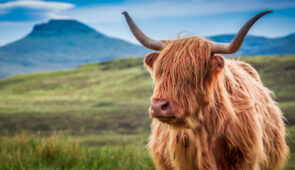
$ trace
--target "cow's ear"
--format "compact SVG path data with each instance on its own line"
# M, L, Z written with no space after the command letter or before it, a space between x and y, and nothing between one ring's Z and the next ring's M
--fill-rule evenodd
M207 87L209 87L210 88L212 84L216 79L217 81L217 78L220 72L223 70L225 62L224 58L222 56L214 54L214 55L211 56L210 62L210 66L208 70L208 75L206 75L206 82Z
M211 69L212 73L216 75L218 73L224 68L224 62L225 64L224 58L220 55L214 54L211 59Z
M152 68L153 65L157 58L159 54L158 52L151 52L153 53L149 53L148 56L147 54L144 60L145 64L149 67Z

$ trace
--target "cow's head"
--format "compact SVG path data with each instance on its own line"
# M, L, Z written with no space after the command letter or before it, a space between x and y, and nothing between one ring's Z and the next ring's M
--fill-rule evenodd
M123 12L124 15L131 30L134 35L141 44L148 48L159 51L160 52L153 52L147 55L144 60L147 67L154 81L155 85L154 93L151 99L151 103L149 111L151 117L159 120L162 122L181 127L185 125L186 118L190 115L197 116L196 113L209 103L208 91L223 70L225 62L222 56L216 54L231 54L236 52L240 47L247 33L253 24L260 18L271 11L265 11L251 18L240 30L231 43L216 43L197 37L191 37L174 40L162 41L154 40L146 36L136 25L127 12Z

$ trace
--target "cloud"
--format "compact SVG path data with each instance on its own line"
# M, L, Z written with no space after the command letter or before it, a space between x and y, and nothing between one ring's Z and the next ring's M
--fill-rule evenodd
M0 3L0 22L13 22L34 21L41 21L50 18L66 18L65 16L61 16L57 13L74 7L74 5L70 3L58 2L47 2L39 0L19 0L17 1L13 1L2 3Z
M270 9L278 9L295 7L295 0L246 0L248 1L240 0L222 0L224 1L216 0L192 0L190 1L160 1L137 3L122 4L108 5L91 6L85 7L75 8L62 13L76 19L81 20L85 22L91 23L108 22L118 22L122 19L121 12L127 10L134 18L147 19L173 17L193 16L200 15L206 15L226 13L244 12L261 10Z
M42 10L46 10L59 11L68 9L74 7L74 5L69 3L59 2L47 2L39 0L18 0L20 1L16 1L8 2L0 4L0 10L5 10L5 11L10 9L17 8L33 9Z

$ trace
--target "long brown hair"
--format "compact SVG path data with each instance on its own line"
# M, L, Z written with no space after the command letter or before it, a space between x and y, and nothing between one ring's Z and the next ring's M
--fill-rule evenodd
M267 88L263 86L257 73L248 63L225 59L219 55L215 55L211 53L211 43L207 40L196 37L188 37L175 40L166 41L166 47L158 54L157 58L153 60L153 64L148 66L154 79L155 89L152 98L166 98L174 101L179 105L182 115L180 119L170 124L163 123L157 120L153 121L152 129L153 129L150 145L155 162L159 168L164 166L169 167L182 166L180 161L169 162L175 155L175 153L190 153L188 157L192 162L197 161L201 169L225 169L230 167L240 169L252 169L247 166L251 165L265 169L273 169L273 167L281 167L286 159L288 154L288 147L284 139L285 135L285 128L281 111L271 97L270 92ZM236 151L232 159L242 160L243 164L235 164L231 165L225 160L224 155ZM190 144L186 148L178 144L186 142ZM163 145L168 145L173 152L167 151ZM155 153L162 149L163 154L160 156ZM160 157L165 160L166 164L159 162ZM223 164L217 165L217 162L226 162Z

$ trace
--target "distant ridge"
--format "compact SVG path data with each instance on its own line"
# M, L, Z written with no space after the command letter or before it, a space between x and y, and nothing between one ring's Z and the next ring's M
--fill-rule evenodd
M102 34L84 24L81 23L75 20L51 20L47 23L39 24L34 26L33 30L26 37L2 47L0 47L0 78L18 74L65 69L72 68L86 63L107 61L117 58L142 56L149 51L149 50L141 46L135 45L123 40L109 37Z
M112 38L100 33L86 25L75 20L50 20L49 22L35 25L31 33L29 33L26 37L2 47L0 47L0 78L18 74L56 70L69 69L86 63L95 62L99 62L111 60L118 58L129 57L135 57L144 56L149 50L141 46L135 45L123 40L115 38ZM245 40L240 50L234 55L237 56L274 55L295 54L295 33L284 37L276 38L270 38L248 35ZM208 37L208 39L218 42L230 42L234 37L233 33L228 35L221 35Z
M238 52L233 55L236 56L245 56L266 55L278 55L295 54L295 33L282 37L276 38L268 38L260 36L254 36L248 35L245 40L241 48ZM210 40L218 42L231 42L235 35L233 34L230 34L226 35L221 35L208 37Z
M104 35L85 25L75 20L51 20L47 23L39 24L34 26L33 30L28 36L44 37L59 36L63 36L67 34L72 35L72 33L76 33L83 34L91 35L91 34L103 37Z

